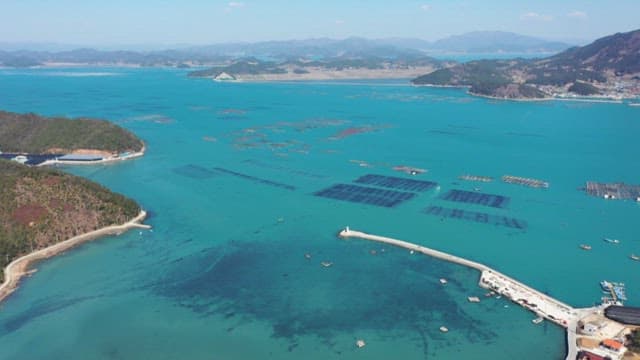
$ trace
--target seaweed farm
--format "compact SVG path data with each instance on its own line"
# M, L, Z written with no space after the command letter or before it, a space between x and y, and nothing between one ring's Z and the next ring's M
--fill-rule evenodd
M197 179L203 179L212 177L217 175L216 173L206 168L197 165L190 164L179 167L172 169L173 172L186 177Z
M502 177L502 181L508 183L526 186L536 188L549 188L549 183L545 181L531 178L518 177L509 175L505 175Z
M248 159L243 161L244 163L250 164L254 166L263 168L276 170L283 171L293 174L302 176L314 179L322 179L327 178L327 176L318 174L312 173L305 171L293 169L289 167L268 163L252 159Z
M510 198L505 196L460 190L456 190L454 189L441 196L441 199L448 201L467 203L500 208L504 208L508 205Z
M640 185L631 185L623 183L607 183L587 182L586 185L585 192L589 195L609 199L632 199L640 202Z
M494 180L493 177L484 176L472 175L465 174L465 175L458 176L460 180L470 181L487 182L491 182Z
M414 193L380 189L348 184L337 184L313 194L316 196L351 202L360 203L383 207L394 207L401 203L415 197Z
M397 177L393 177L380 175L368 174L361 177L354 181L358 183L378 186L409 191L420 192L429 190L437 186L437 183L429 181L408 179Z
M297 187L290 185L269 180L253 176L240 173L230 170L218 167L214 167L213 169L220 172L238 177L255 182L276 187L283 188L289 190L295 190Z
M449 218L494 225L495 226L502 226L510 228L522 229L526 229L527 225L525 221L513 218L485 213L452 208L447 208L439 206L431 206L423 210L423 213L444 218Z

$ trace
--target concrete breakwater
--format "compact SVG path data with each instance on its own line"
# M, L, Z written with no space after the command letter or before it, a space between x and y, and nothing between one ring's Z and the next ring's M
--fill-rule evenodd
M566 359L574 360L578 350L575 339L575 328L578 320L588 314L599 310L598 308L576 309L550 296L528 286L483 264L433 249L405 241L352 230L347 227L337 234L342 238L357 238L384 243L400 247L429 256L460 265L475 269L481 272L479 283L481 287L492 290L540 316L567 329L568 334L567 341L568 353Z
M456 264L469 267L480 271L479 285L484 288L496 292L541 317L561 326L567 330L567 360L576 360L579 351L584 349L577 345L579 322L584 321L590 317L599 317L601 323L606 324L601 327L606 328L613 323L614 334L599 334L602 338L590 336L587 338L602 340L608 337L617 336L621 333L617 330L621 325L602 317L602 310L608 305L604 305L588 308L574 308L558 300L485 265L474 261L433 249L401 240L375 235L353 230L347 227L337 234L342 238L356 238L378 242L400 247L429 256ZM605 354L612 359L621 359L622 353L609 351Z
M481 272L479 283L481 287L492 290L506 297L537 314L553 322L566 328L571 320L577 315L575 309L568 305L522 283L483 264L433 249L401 240L369 234L346 228L339 233L340 237L347 238L351 237L380 242L404 248L446 261L475 269Z

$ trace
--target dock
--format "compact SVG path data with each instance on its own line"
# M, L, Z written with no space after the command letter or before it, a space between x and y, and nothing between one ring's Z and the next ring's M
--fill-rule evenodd
M407 249L414 253L419 252L425 255L478 270L480 273L479 286L492 291L505 297L517 304L534 313L538 316L561 326L567 330L567 360L575 360L580 349L577 344L576 334L578 323L581 319L591 315L601 313L605 305L589 308L575 308L550 296L530 287L523 283L483 264L437 250L405 241L356 231L347 227L337 234L342 238L356 238L383 243Z

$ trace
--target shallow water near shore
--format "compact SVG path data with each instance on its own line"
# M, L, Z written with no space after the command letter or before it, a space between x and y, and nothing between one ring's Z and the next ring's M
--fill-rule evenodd
M626 282L630 305L640 305L640 265L627 257L640 252L639 205L631 201L607 201L590 197L577 189L589 181L640 183L636 141L640 130L640 108L616 104L557 102L526 103L494 101L467 96L463 90L416 88L397 81L266 83L221 83L187 78L184 71L161 69L86 69L50 70L0 70L0 107L9 111L106 118L133 131L148 143L145 157L115 165L64 168L136 199L150 214L151 231L136 231L95 241L37 265L37 272L0 306L0 358L139 359L258 359L386 359L537 358L562 359L565 351L564 330L551 324L532 325L534 315L503 299L487 298L477 284L479 273L399 249L359 240L340 240L335 235L343 226L418 243L484 263L574 306L589 306L600 300L599 280ZM313 195L335 184L348 184L368 173L438 182L439 186L390 208L330 199ZM425 214L430 205L522 221L524 229ZM444 200L446 192L457 189L510 197L505 209ZM534 189L500 182L505 174L542 179L551 183L550 189ZM411 176L391 170L396 164L428 169L426 174ZM457 179L462 173L496 177L491 183L474 183ZM618 245L603 243L602 237L621 239ZM368 345L358 350L354 342L361 337ZM467 296L480 296L480 304L468 303ZM583 242L594 246L590 252L578 249ZM438 330L440 325L450 329L445 335Z

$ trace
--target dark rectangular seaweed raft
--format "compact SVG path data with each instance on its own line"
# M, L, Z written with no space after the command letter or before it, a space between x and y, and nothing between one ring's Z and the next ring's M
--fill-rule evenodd
M451 190L440 197L444 200L456 202L461 202L493 207L500 208L504 208L508 205L510 198L505 196L460 190Z
M196 179L204 179L213 177L217 175L215 172L197 165L192 164L188 164L180 167L174 168L172 171L180 175Z
M354 182L358 183L403 190L417 192L421 192L429 190L437 186L437 183L428 181L410 179L372 174L361 176L361 177L354 181Z
M423 210L425 214L447 218L457 219L481 223L490 224L497 226L503 226L511 228L526 229L527 225L525 221L513 218L479 212L462 210L463 209L446 208L438 206L431 206Z
M337 184L313 194L316 196L323 197L352 202L372 205L384 207L393 207L401 203L414 197L416 195L412 193L380 189L348 184Z
M290 185L269 180L237 172L223 168L217 167L212 168L219 172L227 174L245 179L251 181L259 183L276 187L283 188L289 190L295 190L297 187Z

